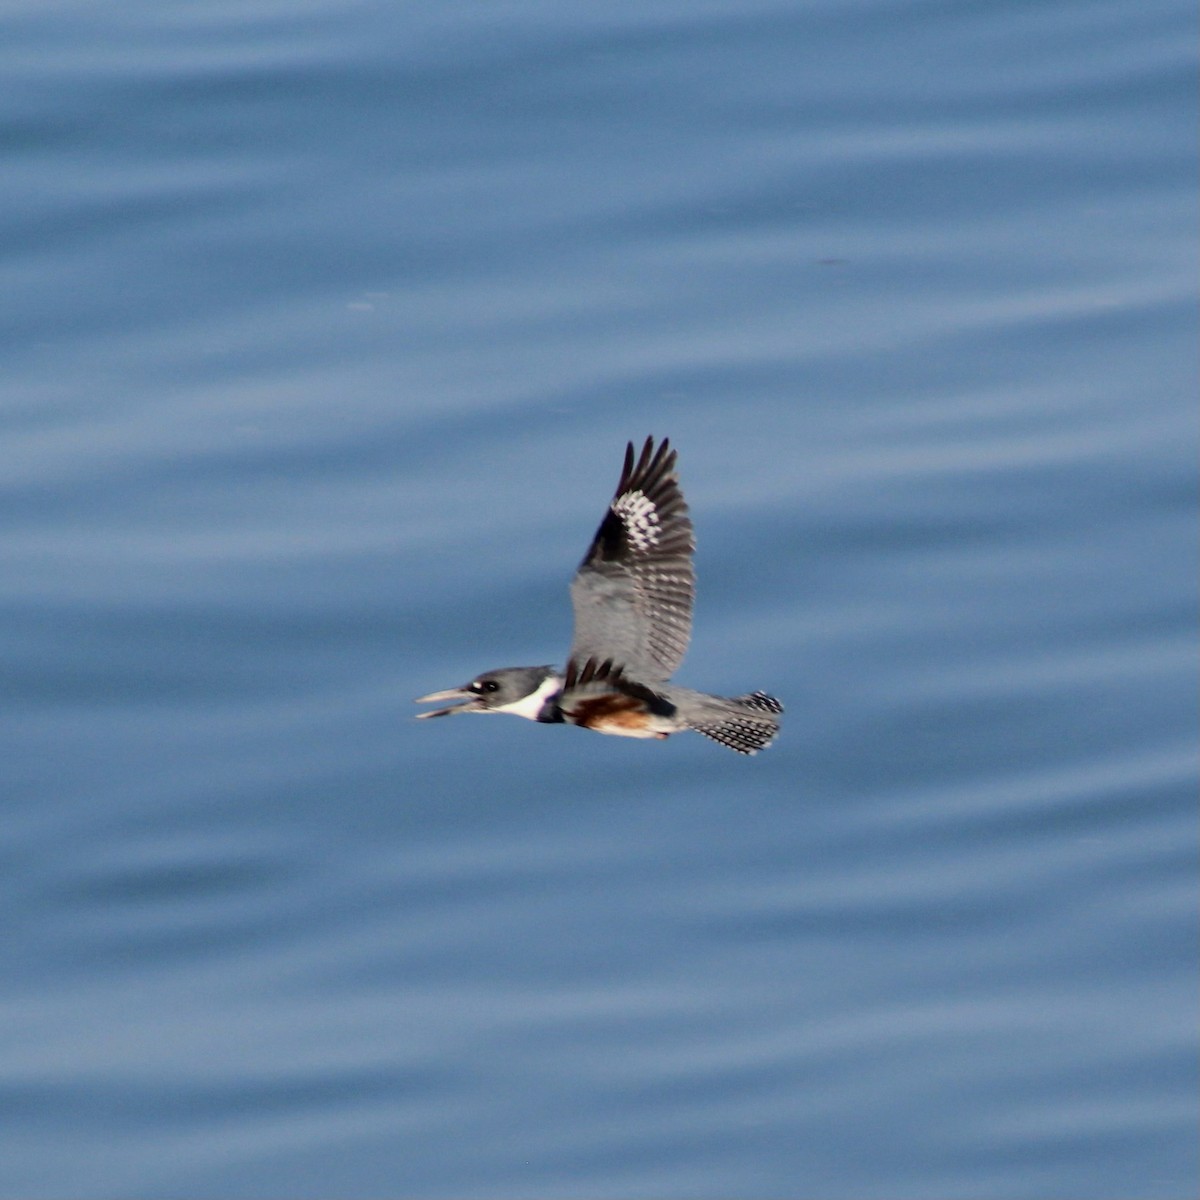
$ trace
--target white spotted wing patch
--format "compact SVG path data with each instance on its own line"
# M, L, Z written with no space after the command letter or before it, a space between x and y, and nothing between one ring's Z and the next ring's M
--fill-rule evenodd
M612 509L622 520L630 543L636 551L643 552L658 544L660 536L660 520L656 504L640 490L623 493L612 504Z

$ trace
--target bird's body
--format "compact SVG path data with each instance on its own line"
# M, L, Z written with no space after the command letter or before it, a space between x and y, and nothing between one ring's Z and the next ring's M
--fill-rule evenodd
M503 668L483 673L462 687L421 697L418 702L460 701L454 706L418 714L426 718L465 712L505 712L543 723L569 723L610 735L661 739L690 728L740 753L752 754L769 745L778 731L782 704L761 691L729 699L679 687L667 682L684 655L690 636L694 592L693 529L675 472L676 455L665 438L658 446L648 437L639 456L630 442L618 488L570 587L576 624L567 667L561 674L551 666Z

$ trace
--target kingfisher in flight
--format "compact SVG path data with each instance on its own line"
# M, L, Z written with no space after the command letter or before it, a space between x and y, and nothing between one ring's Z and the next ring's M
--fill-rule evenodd
M629 442L617 489L570 587L575 627L566 667L561 673L552 666L508 667L485 671L463 686L422 696L415 702L451 705L418 714L421 719L467 713L507 713L547 724L568 723L610 735L660 739L691 729L739 753L750 756L767 747L778 733L782 703L762 691L724 698L670 684L690 640L694 597L693 528L676 474L677 455L667 440L647 438L639 454Z

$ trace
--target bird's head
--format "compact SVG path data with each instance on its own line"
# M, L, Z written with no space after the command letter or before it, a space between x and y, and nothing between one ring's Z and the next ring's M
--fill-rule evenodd
M467 713L506 712L536 721L546 702L560 691L561 679L552 666L502 668L484 672L464 685L417 698L416 703L439 703L454 702L450 706L420 713L419 719Z

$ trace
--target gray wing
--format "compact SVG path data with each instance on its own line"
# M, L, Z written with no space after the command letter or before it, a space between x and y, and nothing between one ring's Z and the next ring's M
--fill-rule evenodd
M627 446L623 470L615 495L571 586L575 623L569 662L580 666L590 659L615 663L634 681L650 683L666 681L682 660L690 637L694 593L693 530L675 472L676 455L665 438L658 446L648 437L637 459L632 443Z

